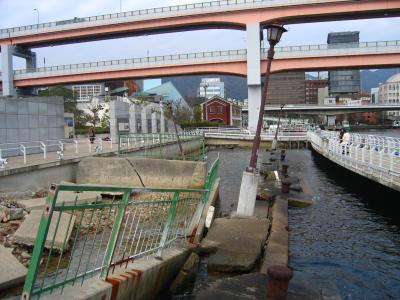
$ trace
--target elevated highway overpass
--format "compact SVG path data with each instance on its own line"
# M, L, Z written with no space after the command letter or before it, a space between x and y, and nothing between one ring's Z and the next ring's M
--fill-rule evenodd
M400 103L398 104L379 104L357 105L285 105L282 109L282 111L286 113L301 114L307 114L311 115L315 114L320 115L332 115L352 113L363 112L393 111L397 111L400 110ZM265 105L265 113L271 113L281 112L281 107L277 105ZM243 108L244 113L248 112L248 108L247 107Z
M275 22L285 24L367 18L391 17L400 15L400 0L366 0L362 1L350 0L220 0L193 4L189 4L73 19L4 29L0 29L0 41L2 60L2 88L4 96L11 96L15 94L14 78L16 86L28 86L64 83L63 76L68 77L68 82L77 82L83 79L81 73L90 68L93 74L85 74L85 81L92 81L110 78L145 77L201 73L221 73L247 76L250 121L249 128L253 130L256 126L257 114L261 97L261 85L260 70L264 70L262 52L260 51L261 39L260 30L264 24ZM163 63L155 66L153 60L145 69L146 60L141 59L139 64L134 60L118 60L114 71L114 62L107 62L107 68L98 62L70 68L79 69L80 73L65 72L65 66L57 66L43 72L44 76L34 78L22 72L13 73L13 55L25 58L27 62L27 69L36 69L35 55L30 49L32 48L120 37L167 32L185 31L209 28L231 28L246 31L246 49L239 51L233 60L232 53L220 55L217 62L214 55L206 54L201 61L188 55L184 63L179 55L180 66L176 64L176 55L166 59L158 57ZM399 64L399 53L387 52L383 55L370 53L366 54L336 53L325 55L312 54L307 57L294 56L278 57L272 71L325 69L347 67L388 67Z
M195 53L124 59L55 66L40 68L18 70L14 71L14 84L18 87L32 87L81 82L99 81L126 78L145 78L177 75L214 73L247 76L248 74L246 49L234 50ZM276 59L271 67L273 72L292 70L323 70L343 68L390 67L400 65L400 41L383 41L354 44L342 44L340 48L327 45L313 45L282 47L276 47ZM262 70L265 70L266 56L266 50L262 48Z
M366 0L362 1L350 0L221 0L147 9L87 17L77 17L72 19L3 29L0 30L0 44L18 45L28 48L111 38L175 31L186 31L196 29L221 28L230 28L242 30L246 30L249 24L264 24L274 22L285 24L365 18L388 17L398 16L400 12L400 0Z

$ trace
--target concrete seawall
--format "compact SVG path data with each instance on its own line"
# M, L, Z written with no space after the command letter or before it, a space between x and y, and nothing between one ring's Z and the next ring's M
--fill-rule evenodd
M77 167L79 163L83 158L74 158L70 159L65 159L60 161L56 161L41 163L34 165L26 166L15 168L9 167L4 170L0 170L0 192L23 192L28 190L33 191L37 191L42 189L46 189L53 183L57 183L63 181L76 182L77 176ZM160 153L160 148L158 145L154 145L145 150L140 148L130 151L131 154L136 156L153 155L155 156ZM182 142L185 153L189 153L199 149L201 145L201 139L197 140L187 141ZM177 143L170 143L167 147L163 144L163 149L167 155L164 157L176 157L180 155ZM96 155L92 155L98 157L105 157L116 156L117 153L112 152Z
M187 188L203 188L205 181L207 162L180 161L133 157L129 157L125 158L117 157L103 158L93 157L83 159L78 165L76 183L81 184L90 183L95 184L114 185L154 187Z

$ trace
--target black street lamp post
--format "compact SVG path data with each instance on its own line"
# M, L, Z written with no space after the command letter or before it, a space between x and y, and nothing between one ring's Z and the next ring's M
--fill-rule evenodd
M267 39L270 45L267 55L267 65L264 80L264 84L262 94L258 120L256 132L255 137L253 142L251 158L250 163L246 170L249 172L254 172L256 169L258 150L260 145L261 137L260 138L263 122L263 118L268 87L271 65L274 55L275 51L274 50L275 45L279 42L283 33L287 31L283 26L276 24L270 24L265 27L267 30Z

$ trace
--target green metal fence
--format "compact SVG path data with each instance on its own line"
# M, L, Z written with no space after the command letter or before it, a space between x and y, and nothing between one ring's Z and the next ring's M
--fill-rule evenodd
M203 135L196 132L185 132L177 135L170 133L119 133L118 150L119 155L134 156L139 156L151 158L172 159L183 160L181 159L196 161L204 159L206 151ZM193 149L187 150L184 142L190 141L194 141L196 140L200 141L198 147ZM178 138L183 144L184 156L181 156L178 142Z
M140 257L151 255L162 257L162 250L173 244L187 239L192 235L216 178L219 161L218 158L209 170L204 189L182 189L148 188L62 184L53 187L50 191L42 216L28 271L23 290L23 299L38 299L45 294L60 295L66 285L82 285L85 280L94 276L99 276L104 279L118 268L126 268L129 263ZM89 192L92 200L80 201L84 198L88 199Z

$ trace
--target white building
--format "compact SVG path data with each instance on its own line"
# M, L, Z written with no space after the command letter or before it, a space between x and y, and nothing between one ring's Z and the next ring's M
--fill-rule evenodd
M104 94L104 84L87 84L83 85L72 85L72 90L75 97L78 103L81 102L89 102L94 98Z
M372 88L371 91L371 103L376 104L380 102L379 99L379 88Z
M400 106L400 73L399 73L392 76L384 83L380 85L379 90L379 99L380 103L387 104L399 104ZM388 116L396 118L400 116L400 112L398 111L391 111L387 112Z
M202 78L201 81L199 88L199 92L198 93L199 97L204 97L208 99L209 99L214 96L218 96L222 98L225 98L225 89L224 82L221 81L220 78Z

